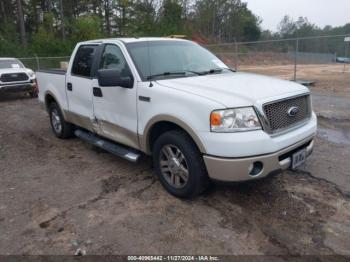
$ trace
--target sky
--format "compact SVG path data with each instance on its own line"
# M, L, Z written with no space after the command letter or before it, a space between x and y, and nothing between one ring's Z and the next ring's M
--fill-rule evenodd
M248 8L251 10L263 20L262 25L263 29L268 29L273 31L277 31L277 26L284 16L285 15L290 15L295 21L301 16L307 17L310 22L315 24L322 28L326 25L337 26L341 26L347 23L350 23L350 0L244 0L242 1L248 3Z

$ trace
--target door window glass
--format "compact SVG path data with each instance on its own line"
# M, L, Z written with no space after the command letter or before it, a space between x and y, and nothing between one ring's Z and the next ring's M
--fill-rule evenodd
M74 75L86 77L90 77L91 75L91 70L97 46L87 45L89 46L81 46L78 50L75 57L72 68L72 74Z
M121 76L131 76L131 73L126 60L122 52L118 46L114 45L106 45L103 52L101 60L99 69L111 69L118 70L121 74Z

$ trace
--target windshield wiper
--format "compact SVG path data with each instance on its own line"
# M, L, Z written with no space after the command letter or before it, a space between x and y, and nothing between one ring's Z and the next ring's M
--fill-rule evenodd
M190 73L198 75L204 75L200 72L193 71L187 70L183 71L179 71L169 72L163 72L165 73L151 75L147 77L147 80L149 80L153 79L157 77L168 76L173 76L180 75L178 76L187 75L185 74Z

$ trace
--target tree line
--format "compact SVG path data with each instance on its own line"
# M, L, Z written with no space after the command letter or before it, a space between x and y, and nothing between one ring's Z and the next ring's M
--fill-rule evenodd
M320 28L302 17L295 21L286 15L275 32L260 29L261 19L252 12L242 0L0 0L0 56L46 56L69 55L76 42L92 39L111 37L131 37L154 36L185 35L193 39L207 43L235 42L285 38L332 34L350 34L350 24L340 27L334 27L328 26ZM300 43L300 51L342 53L344 49L344 41L339 38L327 41L309 40ZM265 45L265 49L285 52L294 48L292 43Z
M65 55L69 54L74 44L79 41L107 37L130 37L152 36L185 35L195 37L211 42L217 42L255 40L259 39L261 31L259 18L251 12L241 0L1 0L0 5L0 54L17 55L33 54L44 55Z
M322 28L309 21L306 17L299 17L296 21L289 16L287 14L281 21L278 26L278 30L275 34L268 31L263 31L261 34L261 39L278 39L305 38L311 37L311 39L306 39L298 41L298 50L302 52L323 53L329 53L336 54L339 56L344 56L346 51L345 50L346 45L343 36L335 37L327 37L325 36L350 35L350 22L342 26L333 27L329 25ZM277 46L284 52L289 51L294 51L296 42L294 41L288 41L282 44L278 43L274 45Z

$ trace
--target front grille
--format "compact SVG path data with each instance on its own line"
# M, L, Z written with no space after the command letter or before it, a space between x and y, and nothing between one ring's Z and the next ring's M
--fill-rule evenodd
M303 96L295 97L281 101L274 102L264 105L263 108L268 122L269 128L271 133L276 133L294 126L303 122L311 117L310 97L308 94ZM292 110L292 108L297 108L297 110Z
M1 75L0 81L1 80L3 82L12 82L27 81L29 78L27 74L23 73L11 73L9 74L5 74Z

